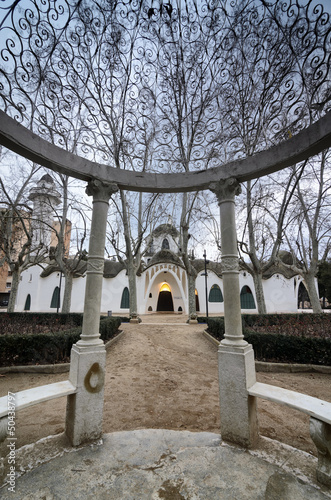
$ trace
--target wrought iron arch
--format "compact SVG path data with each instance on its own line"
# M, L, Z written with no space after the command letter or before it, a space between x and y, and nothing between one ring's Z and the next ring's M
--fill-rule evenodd
M60 4L46 0L41 9L39 1L31 0L28 6L16 1L5 2L0 8L0 143L46 167L86 180L94 178L114 182L124 189L160 192L174 192L205 189L213 182L230 177L243 181L284 168L317 153L331 145L330 45L331 25L329 7L308 0L304 6L296 0L249 1L227 0L220 2L184 0L165 4L161 2L119 0L116 4L106 1L66 0ZM249 94L246 100L242 99L244 89Z

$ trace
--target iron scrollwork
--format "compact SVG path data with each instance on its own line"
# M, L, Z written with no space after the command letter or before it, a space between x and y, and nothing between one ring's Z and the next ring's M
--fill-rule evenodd
M0 4L0 108L44 138L61 147L91 160L124 169L157 172L174 172L208 169L233 159L245 157L285 140L330 110L330 63L331 27L329 7L307 0L304 5L297 0L247 0L243 9L241 0L208 0L196 1L120 0L63 0L59 2L52 0L22 2L2 0Z

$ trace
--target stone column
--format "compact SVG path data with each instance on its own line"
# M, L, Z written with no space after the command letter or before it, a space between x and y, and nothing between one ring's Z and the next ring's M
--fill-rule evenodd
M210 190L216 194L220 208L222 268L224 295L225 338L220 343L218 352L219 360L219 384L220 396L221 430L222 439L246 447L252 447L258 440L258 430L256 404L256 398L248 395L247 389L255 383L256 379L255 370L254 353L251 345L243 339L240 299L239 268L235 215L235 195L240 194L240 185L234 178L210 184Z
M99 330L104 261L104 254L107 218L110 196L118 190L115 184L92 180L88 185L86 191L88 195L93 196L93 208L87 268L83 322L81 338L72 348L71 355L69 380L76 386L77 390L75 394L68 396L66 419L66 433L73 445L77 446L82 443L98 439L102 436L103 404L104 382L106 353L104 343L100 338Z

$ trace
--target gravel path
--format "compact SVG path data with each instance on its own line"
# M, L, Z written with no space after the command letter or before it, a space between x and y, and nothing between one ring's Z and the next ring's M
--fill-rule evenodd
M175 315L150 315L143 318L143 323L138 325L122 324L123 336L110 349L107 354L104 418L104 432L109 432L147 428L199 431L220 432L217 356L217 348L202 335L205 325L187 325L185 316ZM316 450L309 436L309 417L299 412L266 401L258 400L260 432L264 435L291 445L295 447L315 454ZM43 437L62 432L64 428L66 398L61 398L19 412L17 422L17 447L33 442ZM331 375L310 373L297 374L257 373L258 381L281 386L331 401ZM68 374L49 375L43 374L8 374L0 379L0 395L6 395L8 390L15 392L28 388L67 379Z

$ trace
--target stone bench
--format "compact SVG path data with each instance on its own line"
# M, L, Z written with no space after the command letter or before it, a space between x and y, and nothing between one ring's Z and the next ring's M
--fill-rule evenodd
M310 396L267 384L256 382L247 390L250 396L258 397L287 406L305 413L310 416L310 434L313 441L317 448L318 452L317 480L331 488L331 403Z
M8 431L8 414L11 415L22 409L53 399L76 393L76 388L69 380L65 381L59 382L25 390L15 393L12 398L7 396L0 397L0 443L6 439Z

